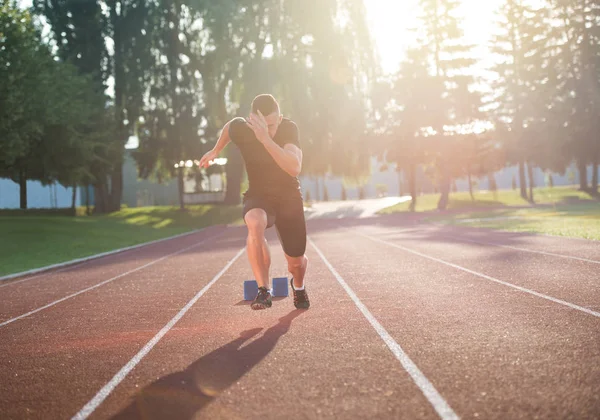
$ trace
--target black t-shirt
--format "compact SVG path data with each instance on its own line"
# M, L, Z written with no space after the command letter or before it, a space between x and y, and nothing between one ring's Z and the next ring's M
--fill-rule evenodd
M229 127L229 135L233 143L237 145L241 153L245 163L249 184L247 195L288 196L300 193L300 184L298 178L290 175L280 167L266 149L264 145L258 141L253 131L246 124L243 118L239 117L232 120ZM286 144L290 143L300 147L297 124L287 118L283 118L273 139L275 143L282 147Z

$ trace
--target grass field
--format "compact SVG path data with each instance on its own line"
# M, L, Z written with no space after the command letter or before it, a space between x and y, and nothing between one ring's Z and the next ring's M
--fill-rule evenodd
M56 215L24 214L17 212L3 212L0 217L0 276L62 262L162 238L216 224L229 223L234 224L241 223L240 206L225 206L200 205L188 207L186 212L181 212L177 207L158 207L126 208L118 212L104 216L84 216L72 217Z
M566 205L558 205L553 208L504 209L485 212L478 211L474 212L466 212L458 215L433 217L428 218L429 221L447 224L496 229L505 231L539 233L558 236L582 238L600 241L600 203L592 204Z
M531 203L521 197L518 190L501 190L494 194L487 191L475 192L473 201L468 192L463 192L451 193L448 208L450 210L477 208L511 206L532 207ZM544 187L534 189L534 200L536 205L557 204L591 203L596 202L589 194L578 190L574 187L558 187L550 188ZM417 198L416 212L436 211L437 207L437 203L439 199L439 194L425 194ZM409 211L410 201L381 210L379 214L388 214Z
M600 240L600 202L589 195L572 187L556 187L554 188L538 188L534 190L534 205L521 198L518 191L498 191L495 197L491 192L476 192L474 202L468 193L461 192L450 195L449 210L455 210L449 214L439 214L435 211L440 194L431 194L418 197L416 212L432 212L424 220L447 224L496 229L506 231L539 233L560 236ZM380 214L390 214L409 211L410 202L400 204L382 210Z

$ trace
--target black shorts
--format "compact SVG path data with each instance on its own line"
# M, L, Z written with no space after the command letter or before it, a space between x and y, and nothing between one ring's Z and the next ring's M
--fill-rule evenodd
M249 210L256 208L263 209L267 215L267 228L275 226L279 239L286 254L291 257L299 257L305 254L307 240L306 225L304 215L304 204L301 195L273 197L262 195L244 195L243 202L243 219Z

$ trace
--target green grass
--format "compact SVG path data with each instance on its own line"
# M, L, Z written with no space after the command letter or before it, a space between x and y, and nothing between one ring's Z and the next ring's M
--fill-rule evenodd
M212 225L226 223L241 224L241 208L236 206L197 205L188 207L186 212L182 212L176 207L158 207L126 208L118 212L103 216L85 216L71 217L59 215L43 215L38 212L27 213L19 212L1 212L0 220L0 276L35 268L41 267L166 237Z
M537 233L596 240L600 240L600 202L586 193L579 191L574 187L556 187L554 188L538 188L534 190L534 205L521 198L518 191L508 190L498 191L496 196L488 192L477 192L473 201L468 193L463 192L451 194L448 209L454 211L449 214L440 214L435 212L440 194L431 194L418 197L416 211L426 213L425 221L447 224L495 229L504 231ZM408 211L410 203L402 203L382 210L380 214L390 214Z
M558 236L583 238L593 240L600 240L600 203L593 203L589 204L558 205L548 208L503 209L485 212L478 211L468 212L453 216L443 216L427 218L430 221L439 222L447 224L486 228L515 232L524 232L548 234Z
M511 206L532 206L529 202L521 197L518 190L501 190L494 194L487 191L475 192L474 195L475 200L472 200L468 192L450 193L448 209L453 210L490 207ZM574 187L561 187L552 188L544 187L534 189L534 200L537 205L548 204L558 204L588 203L596 201L588 194L578 190ZM439 194L425 194L417 197L416 212L436 211L439 198ZM390 214L409 211L410 201L389 207L380 211L379 214Z

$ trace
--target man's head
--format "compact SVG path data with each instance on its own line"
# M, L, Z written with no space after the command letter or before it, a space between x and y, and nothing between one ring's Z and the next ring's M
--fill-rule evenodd
M258 115L258 111L260 111L264 117L268 125L269 136L274 137L278 127L281 122L283 117L280 112L279 104L271 94L260 94L253 99L251 107L251 112Z

